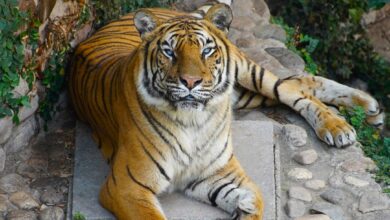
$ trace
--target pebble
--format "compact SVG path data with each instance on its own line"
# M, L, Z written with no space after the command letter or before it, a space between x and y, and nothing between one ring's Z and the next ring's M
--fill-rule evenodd
M329 218L330 217L324 214L314 214L312 215L305 215L301 217L296 218L293 220L332 220Z
M376 169L376 165L375 164L372 160L368 158L363 158L357 159L353 158L355 159L349 159L345 161L341 164L341 168L346 171L349 172L359 172L372 171Z
M334 205L330 203L324 202L318 202L314 204L311 209L312 210L315 212L326 214L328 216L333 220L344 220L349 219L346 215L341 207Z
M37 216L33 211L19 210L13 210L8 213L6 219L9 220L37 220Z
M325 181L316 179L312 180L310 180L305 183L305 187L309 189L315 190L317 191L322 189L325 188L326 184Z
M42 193L41 197L41 201L47 205L54 205L59 203L63 198L63 197L62 193L58 192L52 187L47 187L47 189Z
M304 180L311 179L312 177L312 173L308 170L304 168L293 168L288 172L288 176L293 179L296 180Z
M42 220L63 220L64 218L64 212L61 208L57 207L49 207L45 209L39 214L39 219Z
M311 149L310 149L298 153L294 155L293 159L297 162L303 165L308 165L313 163L317 160L318 156L317 152L315 150Z
M288 200L288 201L286 204L285 208L287 215L293 218L302 216L305 214L306 208L305 204L303 202L295 200Z
M294 199L301 200L306 202L310 202L312 201L312 197L309 191L302 187L294 186L295 187L291 187L288 192L289 198Z
M9 174L7 175L6 175L1 178L0 179L0 190L5 191L3 192L11 193L19 191L25 186L26 180L21 176L17 174Z
M288 125L284 125L282 129L282 133L284 134L286 141L287 144L294 147L299 147L305 145L307 141L307 134L305 130L301 127L296 125L290 124L286 124Z
M21 191L22 192L17 192L12 194L9 199L11 202L19 208L22 209L30 210L31 209L37 208L39 207L39 203L29 194Z
M357 187L364 187L369 185L369 182L364 180L362 180L352 176L345 176L344 178L344 182L350 185Z
M361 212L365 213L373 211L382 210L387 209L389 205L389 201L386 195L379 193L381 192L375 191L366 191L361 197L359 202L359 206L358 208Z
M321 194L320 193L320 197L327 201L331 202L333 204L344 206L344 207L353 202L353 200L351 196L342 190L340 189L331 188L329 189L328 189Z

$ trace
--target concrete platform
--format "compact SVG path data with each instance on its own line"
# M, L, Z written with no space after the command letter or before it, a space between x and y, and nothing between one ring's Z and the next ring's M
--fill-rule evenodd
M265 201L265 220L275 220L277 215L276 189L275 176L275 164L280 158L275 158L273 136L273 125L271 122L257 121L234 121L232 126L233 130L233 135L234 151L242 165L248 174L257 184L263 193ZM76 147L71 209L72 216L78 212L82 213L88 220L111 220L115 219L111 214L99 205L98 200L98 193L108 171L108 167L104 161L96 145L92 140L90 129L82 123L78 123L76 130ZM168 219L177 220L198 220L229 219L229 216L224 212L218 209L202 203L189 199L178 193L174 193L169 195L164 195L160 199L163 209Z

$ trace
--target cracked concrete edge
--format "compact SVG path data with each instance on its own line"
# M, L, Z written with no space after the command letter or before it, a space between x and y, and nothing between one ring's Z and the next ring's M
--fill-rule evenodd
M281 172L280 154L280 150L279 139L275 138L274 139L275 143L274 144L274 171L275 191L275 219L277 220L281 220L282 205L281 196L282 191L281 190L281 176L280 178ZM276 136L275 134L275 130L274 133L275 137Z

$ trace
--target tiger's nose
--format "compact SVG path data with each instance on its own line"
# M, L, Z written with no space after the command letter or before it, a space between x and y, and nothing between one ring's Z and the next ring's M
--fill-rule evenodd
M179 76L181 77L179 79L181 83L189 89L192 89L201 83L204 80L200 77L196 76L192 76L185 75L183 76Z

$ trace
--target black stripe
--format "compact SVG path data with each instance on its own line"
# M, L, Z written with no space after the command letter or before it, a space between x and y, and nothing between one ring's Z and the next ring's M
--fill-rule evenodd
M131 118L138 130L145 139L146 140L148 141L159 154L163 160L167 160L166 159L163 154L161 150L154 145L149 138L147 138L145 134L141 131L143 131L140 127L135 120L134 115L133 117L133 113L132 115L130 111L130 114Z
M231 184L231 182L228 182L220 186L213 192L211 196L210 197L210 192L209 195L209 201L210 201L212 206L217 206L216 201L216 199L221 190L225 187Z
M129 167L130 166L126 165L127 172L130 178L137 184L149 191L153 194L155 194L157 193L148 186L143 184L136 179L135 178L130 171Z
M232 187L231 189L227 191L223 197L224 198L225 198L234 190L239 188L237 187Z
M190 160L192 159L188 152L186 152L183 148L183 147L180 143L177 137L167 128L163 125L155 118L154 118L152 114L149 114L142 109L142 111L146 117L150 117L150 119L154 121L157 125L158 126L161 128L173 138L180 149L189 159Z
M250 104L253 99L257 94L254 93L253 92L243 106L238 109L244 109Z
M253 85L256 91L259 92L256 80L256 65L253 65L252 68L251 72L252 80Z
M300 101L306 99L305 97L301 97L301 98L296 99L293 104L293 106L294 108L296 104Z
M265 69L261 67L260 76L260 84L259 82L260 86L260 90L262 88L263 80Z
M143 144L140 140L138 140L140 143L144 151L147 155L153 162L158 168L161 174L165 177L168 182L171 180L169 176L168 176L166 172L162 167L150 153L148 150L147 152L147 150Z
M277 101L280 101L279 96L278 88L283 81L279 79L278 79L274 86L274 89L273 89L275 97L276 97Z
M238 66L236 62L234 63L235 65L235 81L238 82L238 73L239 69L238 71Z
M116 178L114 174L114 169L112 169L111 174L112 179L114 183L114 185L118 184L116 182Z

